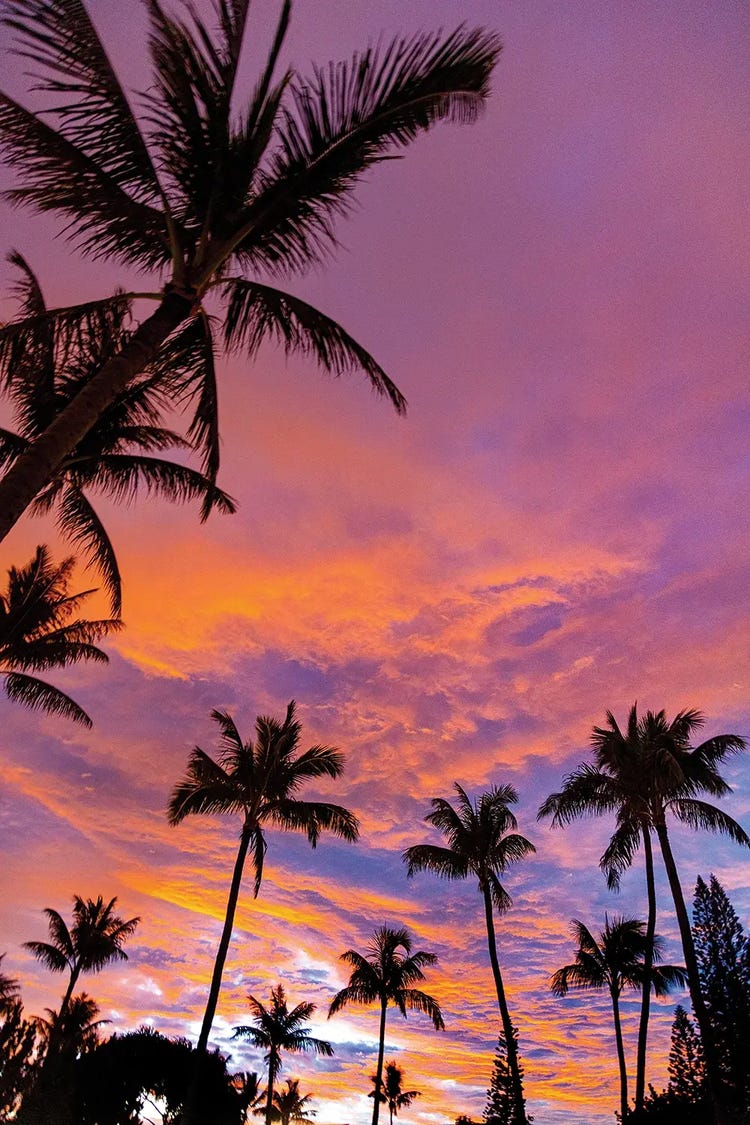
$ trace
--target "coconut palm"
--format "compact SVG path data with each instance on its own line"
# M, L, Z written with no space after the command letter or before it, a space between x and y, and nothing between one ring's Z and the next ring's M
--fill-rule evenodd
M248 1122L251 1112L259 1116L263 1111L258 1108L265 1102L265 1091L262 1087L258 1073L254 1071L242 1071L232 1075L231 1082L238 1095L241 1106L243 1122Z
M745 741L738 735L718 735L696 747L689 745L693 734L706 720L698 710L683 710L669 722L664 711L647 713L639 719L635 704L630 712L626 735L621 731L612 713L607 713L607 725L592 732L594 763L584 763L565 778L562 790L550 796L539 809L539 816L551 816L553 825L565 825L582 816L615 813L616 829L600 862L611 886L616 886L622 873L630 866L642 840L645 849L649 902L648 935L655 925L655 898L650 836L657 836L679 925L691 999L703 1042L716 1123L725 1121L718 1063L701 991L689 919L668 832L668 814L689 827L717 832L750 847L750 837L732 817L700 798L704 794L718 798L732 791L717 769L728 756L745 749ZM636 1109L640 1109L645 1071L645 1025L648 1011L647 1000L645 1022L642 1014L637 1068ZM646 977L650 964L646 954Z
M99 1008L95 1000L83 991L77 995L70 997L64 1010L45 1009L48 1018L40 1020L51 1050L53 1047L62 1054L75 1057L94 1048L99 1043L99 1029L111 1021L96 1018L99 1014Z
M403 1070L392 1060L385 1064L382 1087L378 1088L376 1074L370 1076L376 1088L367 1096L376 1098L383 1104L387 1103L389 1108L390 1125L393 1125L393 1118L398 1115L398 1109L410 1106L417 1097L421 1096L421 1092L416 1090L403 1090Z
M303 783L323 777L338 778L343 771L344 757L336 748L317 745L299 753L301 727L295 716L295 703L291 700L283 723L272 717L261 716L256 719L256 743L243 741L232 718L225 712L214 710L211 715L219 726L221 753L217 762L198 747L191 753L185 778L175 787L168 808L169 822L175 826L190 814L239 814L242 818L239 848L235 862L222 934L216 957L207 1005L198 1042L198 1051L205 1051L217 1004L246 859L249 851L255 875L254 896L258 894L261 885L266 844L264 828L268 825L289 831L304 831L314 849L322 830L328 830L351 843L358 838L358 820L352 813L340 806L325 802L301 800L297 795Z
M432 810L424 819L440 831L446 840L447 847L428 844L411 846L403 854L409 878L417 871L426 870L450 880L461 880L474 875L483 899L489 952L506 1047L513 1092L515 1120L521 1125L526 1123L522 1082L515 1031L510 1014L498 957L494 913L503 914L511 907L512 901L499 878L509 867L535 851L534 846L523 836L517 833L517 820L509 806L519 799L516 791L511 785L495 786L473 803L462 787L454 784L458 799L456 809L446 799L432 799Z
M39 546L30 562L25 567L9 569L7 590L0 597L0 672L4 677L5 692L10 699L52 714L61 714L88 727L92 725L89 715L66 694L31 673L89 660L106 664L109 657L95 644L103 637L121 627L121 621L113 619L88 621L74 616L81 603L94 591L90 590L69 594L70 577L76 561L71 556L58 565L53 564L46 546Z
M234 1028L234 1038L245 1038L254 1046L267 1052L265 1057L268 1067L268 1082L266 1096L266 1125L272 1125L274 1104L274 1083L282 1067L281 1051L314 1053L323 1056L333 1056L333 1049L330 1043L310 1036L307 1024L316 1008L315 1004L304 1002L289 1010L283 986L279 984L271 993L271 1005L267 1008L253 996L249 994L248 999L254 1017L252 1025L242 1025Z
M350 209L353 190L365 172L441 120L472 121L483 105L500 45L496 35L469 29L402 39L315 71L307 82L290 68L275 76L291 12L291 0L283 0L271 49L248 104L240 105L237 84L250 0L214 0L215 31L190 7L183 18L167 15L157 0L148 2L152 78L137 119L81 0L8 0L4 22L18 35L19 49L37 68L35 89L53 97L54 109L36 115L6 95L0 96L0 143L19 180L11 201L60 216L83 252L152 274L158 291L141 294L158 302L119 355L110 359L17 461L0 486L0 539L50 480L102 413L169 340L174 353L193 357L173 393L194 395L197 403L193 435L204 443L207 473L214 475L218 462L213 342L205 301L211 295L225 307L224 343L254 355L263 339L277 339L287 350L311 354L331 373L362 369L375 389L403 411L405 399L372 357L333 321L303 301L258 279L296 274L324 260L336 246L335 220ZM6 360L23 348L24 326L5 331Z
M281 1125L289 1125L293 1122L297 1122L301 1125L313 1125L313 1120L318 1113L309 1106L313 1095L301 1095L299 1088L299 1079L289 1079L285 1079L285 1087L281 1090L275 1090L273 1096L272 1120L280 1121Z
M429 1016L436 1030L444 1030L444 1022L438 1001L412 985L425 980L423 968L437 962L437 955L423 951L412 952L412 940L406 929L383 926L376 930L364 955L352 949L346 951L339 957L353 968L348 985L337 993L329 1007L329 1018L349 1004L378 1004L380 1008L379 1043L376 1073L374 1077L376 1095L382 1088L382 1081L387 1007L395 1005L406 1019L407 1009L422 1012ZM374 1096L372 1124L377 1125L379 1117L380 1099Z
M160 424L163 413L171 407L163 388L163 373L158 369L134 378L102 414L85 437L60 464L50 484L37 495L31 508L33 514L55 511L60 531L82 549L98 568L110 596L112 614L121 614L121 578L112 543L88 495L92 491L129 503L143 490L176 501L202 499L204 519L212 506L226 512L234 512L234 502L200 471L153 454L189 448L189 441ZM11 465L79 393L105 361L127 343L127 302L110 309L108 317L80 325L73 341L61 337L60 326L45 321L46 306L38 279L20 253L10 256L19 273L18 290L23 310L39 321L38 333L15 363L15 377L10 387L17 432L0 428L0 467Z
M134 932L140 920L137 916L126 921L114 912L117 901L116 897L105 903L101 895L95 900L82 898L76 895L73 900L73 922L69 928L59 911L45 907L50 937L50 942L31 941L23 944L37 959L54 972L68 972L69 976L67 988L56 1016L57 1026L64 1026L75 986L83 973L97 973L113 961L128 959L122 945Z
M646 932L646 924L636 919L615 918L611 923L605 915L605 926L597 939L581 921L574 919L571 924L572 934L578 945L575 961L554 972L550 985L552 992L557 996L566 996L570 988L584 990L608 988L612 1002L616 1044L620 1078L620 1112L623 1120L629 1115L628 1083L619 1005L620 996L626 988L638 989L642 987L645 974L645 959L648 951L652 962L649 971L649 984L657 996L665 996L673 986L686 984L686 972L681 967L657 965L661 959L662 941L658 936L649 937Z

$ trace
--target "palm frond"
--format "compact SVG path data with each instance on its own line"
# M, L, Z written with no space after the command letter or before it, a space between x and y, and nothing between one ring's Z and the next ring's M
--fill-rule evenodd
M8 698L32 709L42 710L49 714L62 716L73 720L88 728L92 727L92 721L88 714L72 699L60 690L35 677L16 672L6 672L5 677L5 687Z
M641 837L641 828L639 822L629 817L616 828L599 862L599 866L606 876L608 886L610 890L618 890L621 876L631 865L640 845Z
M408 988L399 993L403 1005L408 1009L423 1013L429 1016L436 1030L444 1030L445 1026L441 1010L437 1001L426 993L416 989Z
M164 216L152 207L129 196L112 177L84 152L41 119L4 94L0 94L0 146L9 165L23 174L23 185L9 190L4 195L13 204L28 205L40 212L54 212L66 217L69 236L83 252L95 258L112 257L122 263L148 269L163 267L170 259Z
M86 473L86 485L107 494L116 502L130 502L136 498L139 488L145 488L146 492L161 495L173 502L188 502L195 499L205 499L210 492L212 505L225 514L233 514L236 510L236 503L223 490L216 488L200 471L163 459L134 454L119 453L101 455Z
M326 830L349 842L355 842L359 835L359 821L355 815L341 806L324 802L314 802L288 799L275 801L270 807L269 814L272 821L282 827L293 830L306 832L309 841L315 849L321 831Z
M36 90L64 98L50 112L58 119L61 131L135 198L152 202L160 199L161 191L157 176L139 128L122 87L81 0L8 0L4 23L18 33L20 43L17 53L43 68L44 73L37 79Z
M69 960L65 953L54 944L43 942L31 941L23 943L23 947L29 950L35 958L53 972L64 972L69 969Z
M407 866L407 875L410 879L418 871L427 870L443 878L451 880L457 880L466 878L470 870L467 858L447 848L433 845L417 845L407 848L401 856Z
M669 802L668 806L679 820L697 830L704 830L727 836L735 842L750 848L750 837L738 822L720 809L708 803L693 799L679 799Z
M378 363L339 324L304 301L278 289L243 279L228 279L222 283L223 291L229 298L224 325L224 338L228 348L244 348L253 358L264 341L281 344L287 355L296 353L312 357L329 373L337 377L359 370L365 374L376 394L389 398L399 414L406 413L406 400Z
M447 36L427 35L397 40L384 49L371 49L351 59L315 72L310 80L293 79L290 88L290 105L284 108L277 129L278 148L267 170L256 181L256 194L242 218L247 235L237 246L238 258L268 268L301 268L321 258L335 243L332 221L348 209L350 192L363 173L440 120L472 121L489 93L489 78L501 48L496 35L462 27Z
M100 519L88 500L79 489L70 486L63 489L58 504L58 527L75 544L81 547L89 560L98 569L109 596L110 611L116 618L122 613L122 584L119 568L112 544Z

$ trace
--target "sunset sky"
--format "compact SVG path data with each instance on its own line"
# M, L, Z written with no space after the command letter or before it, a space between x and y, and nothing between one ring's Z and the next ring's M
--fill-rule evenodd
M334 743L347 753L345 777L319 791L361 817L363 838L356 846L269 833L268 866L257 902L247 877L212 1039L238 1068L262 1070L262 1055L231 1041L233 1025L248 1022L247 992L265 1000L281 980L291 999L320 1005L314 1033L335 1043L334 1059L288 1058L282 1077L300 1076L324 1122L366 1125L377 1044L376 1010L350 1009L326 1023L327 1004L348 976L338 954L365 945L377 925L407 925L417 947L440 955L424 986L442 1004L447 1031L437 1034L425 1018L389 1016L386 1053L423 1097L402 1115L407 1122L444 1125L461 1112L481 1117L499 1026L477 887L404 876L402 849L434 838L422 820L432 797L509 782L519 789L518 823L538 852L506 875L515 906L499 923L500 953L536 1125L612 1122L617 1102L616 1064L607 997L553 999L549 974L572 958L571 918L600 929L606 913L646 916L641 863L611 895L597 865L611 826L594 820L561 832L536 822L537 806L586 755L590 730L609 710L702 708L706 733L750 734L747 591L750 587L747 350L747 117L749 8L739 1L297 0L286 58L301 70L390 36L468 22L497 30L505 43L486 113L474 127L442 126L367 178L353 216L339 227L343 250L328 268L289 287L338 320L379 360L410 401L403 420L357 376L332 381L307 362L268 349L253 366L236 357L221 366L222 486L240 502L239 514L199 524L197 511L142 499L130 508L101 507L124 574L124 633L106 645L111 665L52 674L95 718L92 732L2 701L0 948L32 1014L58 1005L65 983L36 964L20 943L46 937L44 906L69 914L72 895L117 897L123 915L143 917L125 963L83 981L116 1031L148 1022L166 1034L197 1036L237 845L238 822L195 818L170 829L164 807L194 745L215 751L211 708L228 708L247 738L259 713L282 714L297 699L305 744ZM135 276L76 255L52 218L2 209L2 253L17 247L39 273L50 303L68 304L133 284ZM674 830L675 850L688 897L698 874L717 873L747 926L750 921L750 864L737 845ZM133 0L92 0L91 10L129 87L147 84L144 10ZM1 547L0 571L26 562L41 541L66 555L50 523L25 518ZM649 1080L662 1087L676 996L655 1006ZM736 793L722 805L750 831L750 773L746 756L725 771ZM274 1L256 0L247 59L263 59ZM677 934L663 880L658 928L678 962ZM624 1003L628 1057L634 1067L636 996ZM22 63L4 53L7 87L23 95ZM0 270L0 321L13 314L8 266ZM97 584L80 568L77 586Z

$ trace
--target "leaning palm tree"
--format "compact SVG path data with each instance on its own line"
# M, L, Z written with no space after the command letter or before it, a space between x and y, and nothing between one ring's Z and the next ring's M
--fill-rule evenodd
M89 715L69 696L32 673L84 661L107 663L109 658L96 644L101 638L120 628L122 623L116 619L91 621L75 618L76 609L94 590L89 590L74 594L69 593L70 577L76 561L71 556L58 565L53 564L46 546L39 546L32 560L25 567L8 569L8 587L0 597L0 674L4 676L5 692L10 699L49 713L63 715L88 727L92 725Z
M457 809L443 798L432 799L432 810L424 819L440 831L446 840L447 847L428 844L411 846L403 854L409 878L417 871L426 870L450 880L461 880L474 875L483 899L489 952L506 1048L513 1092L515 1123L526 1125L522 1080L516 1041L516 1032L512 1023L498 957L494 913L503 914L513 904L499 877L509 866L535 852L534 846L524 837L516 832L517 821L509 806L519 799L516 791L511 785L497 786L482 794L477 802L472 802L460 785L456 784Z
M51 941L47 942L34 941L23 943L37 959L54 972L69 972L68 985L56 1017L57 1026L64 1026L75 986L83 973L98 973L108 964L117 960L128 960L122 945L134 932L140 920L137 916L127 921L115 914L116 897L105 903L101 895L95 900L82 898L76 895L73 900L73 921L70 928L58 911L45 907Z
M377 1075L370 1076L376 1088L367 1096L377 1098L382 1103L388 1105L390 1125L393 1125L393 1118L398 1115L398 1110L410 1106L421 1094L420 1090L403 1090L403 1071L394 1060L385 1064L382 1088L378 1089L377 1082Z
M299 1088L299 1079L285 1079L285 1088L273 1092L272 1121L278 1121L283 1125L289 1125L293 1122L303 1125L314 1125L314 1119L317 1115L317 1111L313 1110L309 1104L312 1100L312 1095L301 1095Z
M719 1064L701 990L689 919L667 828L668 814L692 828L717 832L750 848L750 838L738 823L719 808L699 798L704 794L719 798L732 791L717 768L729 756L746 748L745 740L737 735L719 735L694 748L690 744L693 732L703 725L705 718L698 710L681 711L669 722L664 711L647 713L639 719L635 705L630 712L626 735L622 733L611 713L607 712L607 726L593 730L594 763L584 763L566 777L561 791L552 795L540 806L539 817L551 816L553 825L565 825L584 815L616 814L616 829L600 862L611 886L617 886L620 876L631 864L642 840L645 850L649 906L648 936L654 933L656 910L651 851L651 835L658 839L678 920L693 1009L700 1029L717 1125L725 1122ZM645 1032L648 1014L648 999L645 986L639 1039L636 1094L636 1109L641 1109L645 1067ZM646 953L646 979L650 970Z
M666 995L673 986L686 984L686 974L684 969L675 966L653 965L661 960L662 941L658 936L648 937L645 923L636 919L615 918L611 923L605 915L605 927L597 939L581 921L574 919L571 924L572 933L578 945L575 961L555 971L549 987L556 996L566 996L570 988L584 990L608 989L612 1003L620 1082L620 1112L623 1122L629 1115L627 1070L624 1049L619 1002L625 988L641 989L646 972L645 963L646 953L650 953L649 985L658 997Z
M411 986L424 980L423 968L437 962L437 955L423 951L412 952L412 940L406 929L383 926L376 930L364 955L353 949L345 951L339 958L353 967L348 985L337 993L329 1007L329 1018L350 1003L367 1005L377 1003L380 1008L379 1043L376 1072L374 1077L375 1091L372 1125L378 1124L382 1083L387 1007L392 1004L398 1008L403 1017L407 1018L407 1009L425 1013L430 1017L436 1030L444 1030L444 1023L439 1004L434 998Z
M110 597L112 615L119 616L122 607L121 576L111 541L90 497L91 491L128 504L144 491L175 501L202 500L204 519L212 507L233 513L235 505L204 473L163 457L164 451L189 449L190 442L162 425L162 416L171 407L163 387L163 372L157 368L133 379L100 416L93 427L62 462L49 485L38 494L31 507L32 515L55 511L60 532L83 550L99 570ZM128 337L126 322L129 312L127 301L109 310L109 315L89 324L85 318L71 342L55 323L44 320L47 309L38 279L20 253L10 255L19 277L17 288L23 310L39 322L36 336L14 363L15 376L9 390L14 409L15 430L0 429L0 469L9 467L70 403L107 359L123 347Z
M35 114L5 94L0 96L0 144L19 179L11 201L60 216L83 252L144 271L155 280L140 296L157 301L156 309L19 458L0 484L0 539L44 488L100 416L166 343L181 372L171 378L171 393L197 401L192 435L204 446L206 472L215 475L219 453L212 330L206 303L209 298L224 306L224 345L254 354L263 340L276 339L288 350L310 354L335 375L357 368L402 412L405 399L373 358L336 323L300 299L267 283L266 277L294 275L325 260L336 245L335 220L351 208L353 191L365 173L441 120L472 121L483 106L500 46L496 35L463 27L449 34L423 34L359 53L350 60L315 70L307 82L290 67L276 75L290 17L291 0L283 0L271 49L248 104L240 104L237 82L250 0L214 0L214 30L189 6L181 17L166 14L158 0L148 2L152 78L136 116L81 0L7 0L5 22L18 35L19 51L37 67L35 89L55 101L48 113ZM29 326L21 323L4 330L7 378L14 381L13 360L22 350ZM108 305L106 301L86 306L90 316ZM70 310L59 310L57 320L70 322Z
M299 753L301 727L295 716L295 703L291 700L283 722L262 715L256 719L256 741L243 741L230 714L215 709L211 715L220 728L221 755L216 762L199 747L191 753L185 778L175 787L167 810L170 823L177 826L188 814L239 814L242 818L239 848L235 862L221 939L218 947L206 1009L197 1046L200 1052L205 1052L218 1001L224 966L229 946L246 858L250 850L255 877L254 896L258 895L262 879L266 843L264 829L268 825L291 831L304 831L314 849L323 829L353 843L358 837L358 820L350 811L332 803L301 800L297 795L303 783L323 777L338 778L343 771L344 757L336 748L315 745Z
M274 1115L274 1083L282 1067L281 1051L314 1053L329 1057L333 1055L333 1048L329 1042L311 1037L307 1025L316 1007L313 1003L302 1002L290 1011L283 987L280 983L271 993L271 1005L267 1008L253 996L249 994L248 999L254 1017L252 1025L241 1025L234 1028L234 1038L245 1038L254 1046L267 1052L268 1078L265 1119L267 1125L271 1125Z

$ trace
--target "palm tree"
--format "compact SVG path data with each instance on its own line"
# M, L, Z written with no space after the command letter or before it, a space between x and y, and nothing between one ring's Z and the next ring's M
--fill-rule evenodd
M94 591L89 590L76 594L69 594L70 577L76 560L70 557L58 565L53 564L46 546L39 546L32 560L25 567L9 569L7 591L0 595L0 672L5 678L5 692L10 699L52 714L61 714L88 727L92 725L89 715L66 694L30 673L89 660L106 664L109 657L95 644L103 637L120 628L122 623L115 619L91 621L73 618L77 608Z
M224 342L230 348L244 347L252 356L264 339L276 339L288 350L312 355L330 372L362 369L373 387L403 412L405 399L374 359L335 322L296 297L257 279L294 274L325 260L336 245L335 220L350 209L353 190L365 172L441 120L472 121L483 106L500 46L495 34L461 28L448 35L423 34L355 55L352 60L315 70L309 82L290 69L274 77L290 19L291 0L283 0L272 47L248 105L238 105L237 81L250 0L215 0L216 31L205 25L192 7L184 19L167 15L157 0L148 2L152 77L138 122L81 0L9 0L5 22L19 37L19 51L39 69L35 88L55 100L49 114L36 115L6 95L0 95L0 143L19 178L12 201L59 215L83 252L151 273L158 291L137 294L157 301L156 309L16 462L0 486L0 539L46 486L102 413L168 342L173 353L190 360L171 390L198 400L193 433L205 445L205 468L212 478L218 465L213 341L205 303L210 295L225 303ZM28 328L22 324L4 330L6 361L18 355ZM58 319L70 321L70 310L61 310ZM93 315L106 301L85 308Z
M10 977L0 970L0 1015L11 1006L17 1003L19 999L19 988L18 981L14 978ZM0 954L0 964L6 955L7 954Z
M393 1125L393 1118L398 1115L398 1109L410 1106L417 1097L421 1096L421 1092L416 1090L407 1091L403 1090L403 1070L392 1060L385 1065L383 1082L380 1089L377 1084L377 1075L370 1075L376 1088L367 1096L376 1098L382 1103L388 1103L390 1118L390 1125Z
M403 1017L407 1018L407 1009L425 1013L430 1017L436 1030L444 1030L444 1023L439 1004L434 998L411 986L424 980L423 968L437 962L437 955L423 951L412 952L412 940L406 929L383 926L376 930L364 955L353 949L345 951L339 958L353 967L348 985L337 993L329 1007L329 1018L349 1004L380 1004L379 1046L376 1073L374 1077L376 1094L382 1090L382 1081L387 1007L392 1004L398 1008ZM380 1098L374 1096L372 1125L378 1125Z
M309 1106L313 1095L301 1095L299 1089L299 1079L285 1079L285 1088L281 1091L276 1090L273 1095L272 1120L280 1121L281 1125L288 1125L292 1122L297 1122L301 1125L313 1125L313 1120L318 1113Z
M689 744L693 733L706 722L698 710L681 710L670 723L664 711L647 713L639 719L636 706L632 706L624 735L611 712L607 712L607 726L593 729L594 764L584 763L565 778L562 790L550 796L539 809L539 817L551 816L553 826L565 825L584 815L616 814L616 829L600 862L611 886L617 886L622 873L630 866L642 839L645 851L649 905L647 937L654 933L656 913L651 837L657 835L678 920L693 1009L700 1029L717 1125L724 1121L718 1061L701 992L689 919L668 832L667 813L692 828L715 831L749 847L750 839L739 824L717 807L700 799L704 793L717 798L732 792L716 767L730 755L745 749L745 741L738 735L719 735L694 748ZM636 1093L636 1110L642 1107L645 1070L648 990L645 983L639 1038ZM647 951L644 978L648 980L650 961Z
M99 1043L99 1029L111 1021L96 1018L99 1014L99 1008L95 1000L83 992L70 998L64 1012L62 1007L59 1012L53 1009L45 1009L48 1018L39 1020L45 1030L48 1044L62 1054L74 1057L94 1048Z
M627 1074L619 1006L619 1000L624 988L640 989L645 975L645 960L647 952L651 955L652 964L649 973L649 985L658 997L667 995L671 987L684 984L687 980L685 970L675 966L654 966L653 962L661 961L662 940L655 935L649 939L644 922L635 919L615 918L611 923L605 915L605 926L597 940L581 921L574 919L571 924L573 936L578 944L575 962L564 966L553 974L550 986L555 996L564 997L570 988L585 990L608 988L612 1002L620 1082L620 1111L623 1121L629 1115Z
M239 1097L242 1111L242 1121L247 1123L251 1112L260 1115L259 1107L265 1100L265 1091L262 1089L258 1073L254 1071L242 1071L232 1075L231 1082Z
M235 1038L247 1038L255 1047L265 1050L268 1069L268 1083L266 1097L266 1125L270 1125L273 1118L274 1096L273 1089L275 1081L282 1067L281 1051L314 1053L329 1057L333 1055L333 1048L329 1042L311 1037L306 1025L317 1007L313 1004L304 1002L289 1010L283 986L279 984L271 993L271 1005L267 1008L251 994L248 998L254 1018L252 1025L242 1025L234 1028Z
M483 899L489 952L506 1047L513 1091L515 1119L521 1125L525 1125L526 1119L522 1081L514 1027L511 1018L498 958L494 912L505 913L513 902L498 878L509 866L534 852L535 848L526 838L516 832L518 820L508 806L518 801L517 791L510 785L496 786L481 795L474 804L460 785L455 784L458 800L456 809L445 799L433 798L431 812L424 818L444 835L448 847L427 844L408 847L403 856L409 877L419 870L427 870L451 881L475 876Z
M134 500L141 489L175 501L202 499L204 519L213 507L233 513L234 502L200 471L152 454L191 447L183 437L161 425L161 415L171 407L163 387L164 375L158 368L132 380L97 420L95 424L59 466L50 484L37 495L30 510L35 514L56 511L60 531L78 545L98 567L110 596L112 615L121 613L121 578L112 543L87 493L92 490L126 503ZM10 390L18 433L0 428L0 467L9 467L50 424L89 381L106 360L125 345L128 334L124 325L129 312L127 301L111 309L108 317L80 325L73 341L61 338L60 326L45 321L46 306L38 280L23 257L16 253L10 257L19 272L18 290L24 311L38 321L37 338L16 361Z
M272 717L259 716L256 721L256 741L243 741L229 713L214 710L211 715L220 728L221 754L217 763L199 747L191 753L185 778L174 789L168 808L169 822L175 826L190 814L238 814L242 816L240 842L233 873L222 934L215 962L206 1010L197 1046L200 1052L205 1052L218 1000L224 966L231 937L244 866L249 848L255 875L254 896L259 895L266 845L264 826L268 824L289 831L304 831L314 849L322 830L328 830L351 843L358 838L358 820L352 813L340 806L324 802L302 800L296 795L304 782L323 777L338 778L343 771L344 757L336 748L316 745L298 754L301 728L295 717L295 703L291 700L283 723Z
M112 961L128 959L122 945L134 932L140 920L137 916L126 921L113 912L118 898L112 898L106 905L101 895L95 900L82 898L76 895L73 900L73 922L70 929L61 914L54 909L45 908L50 936L50 942L30 941L23 945L53 972L69 972L68 985L56 1017L57 1026L64 1026L74 989L80 976L88 972L97 973Z

